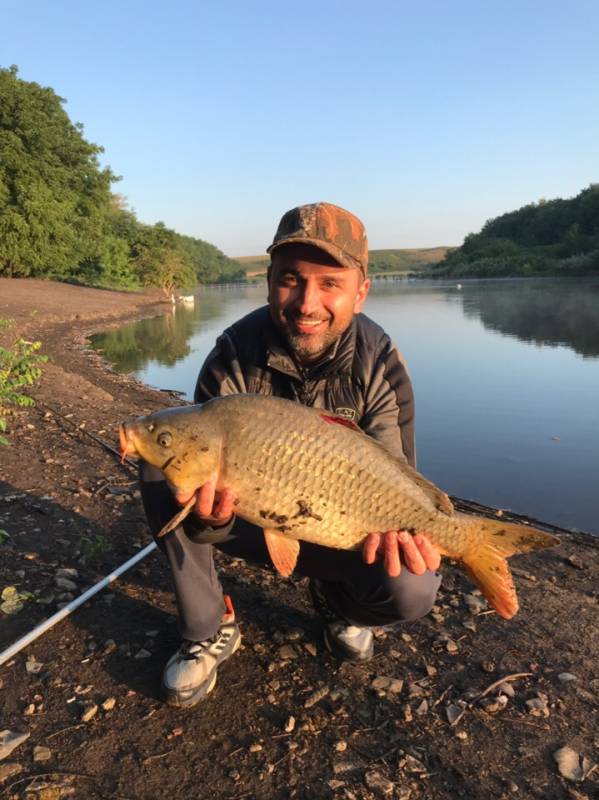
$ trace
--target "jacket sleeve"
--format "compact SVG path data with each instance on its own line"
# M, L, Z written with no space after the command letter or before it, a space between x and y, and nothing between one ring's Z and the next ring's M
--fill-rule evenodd
M411 381L403 357L391 341L386 339L375 363L370 383L366 390L365 409L360 425L364 432L376 439L392 453L415 467L414 399Z
M228 329L218 338L214 348L209 354L200 371L197 381L194 394L194 403L202 403L216 397L247 392L246 383L239 359L232 332Z

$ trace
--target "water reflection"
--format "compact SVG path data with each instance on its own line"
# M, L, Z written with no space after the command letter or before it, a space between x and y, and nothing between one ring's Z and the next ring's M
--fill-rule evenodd
M208 295L197 296L194 307L178 306L168 310L164 315L139 321L104 333L96 334L91 337L92 346L97 350L120 371L126 373L143 371L151 362L166 367L172 367L191 353L191 339L200 326L205 326L213 320L221 320L229 310L231 299L226 292L212 292Z
M144 320L104 334L97 334L92 337L92 345L102 353L106 359L116 365L120 372L133 372L144 368L151 360L165 366L172 366L179 360L189 354L190 350L188 342L193 332L194 322L194 314L181 309L163 316Z
M565 345L585 357L599 357L599 282L572 279L565 281L509 281L491 284L480 282L465 285L463 295L463 308L466 316L479 318L485 327L505 335L514 336L523 341L544 345Z

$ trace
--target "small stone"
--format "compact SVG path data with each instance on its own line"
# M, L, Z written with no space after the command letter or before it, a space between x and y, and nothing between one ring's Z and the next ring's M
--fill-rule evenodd
M1 783L11 778L20 773L23 769L22 765L16 762L7 762L0 765L0 783Z
M405 723L406 722L412 722L413 720L413 715L411 707L409 704L406 704L403 709L403 714Z
M379 772L375 771L370 771L365 774L364 783L369 790L382 797L388 797L394 792L394 783Z
M304 703L304 708L309 708L313 706L321 700L328 695L330 690L328 686L323 686L310 694L306 699Z
M418 759L410 754L406 754L404 758L402 758L399 764L400 768L404 769L409 772L418 774L422 774L427 772L427 770L423 763Z
M60 577L55 577L55 583L58 588L68 592L72 592L77 591L78 587L76 583L68 578Z
M404 683L403 679L391 679L388 687L388 691L393 694L397 694L401 693Z
M484 659L480 664L483 671L489 674L495 672L496 666L492 660Z
M229 778L236 782L240 780L241 776L238 770L234 768L229 770L227 774Z
M428 712L429 708L428 701L425 699L420 703L415 710L415 714L418 716L422 716L426 714Z
M456 738L457 738L463 741L469 739L468 734L465 730L461 730L456 732Z
M328 781L327 780L327 784L331 790L335 791L335 790L344 786L345 782L341 780L336 779L332 779Z
M578 782L584 780L587 774L593 766L589 759L585 757L581 757L580 754L568 746L564 746L553 753L553 757L557 764L560 774L565 778L569 780Z
M454 725L458 719L462 716L462 708L454 704L448 704L445 709L447 718L450 725Z
M280 647L278 653L280 659L285 660L293 660L298 658L298 653L296 648L292 645L287 644Z
M539 693L539 696L525 701L529 714L533 716L542 717L546 718L550 716L550 712L547 703L547 697Z
M515 782L510 780L509 782L508 780L508 790L512 793L516 793L519 791L519 787Z
M499 695L493 698L487 696L480 701L480 705L484 711L491 714L504 710L508 702L506 695Z
M27 705L23 711L23 715L26 716L32 716L35 712L35 704L31 703Z
M291 715L286 721L284 726L284 730L286 733L290 733L295 729L296 721L295 717Z
M336 752L344 752L347 748L347 742L343 740L340 740L335 743L335 748Z
M448 653L454 653L458 652L459 648L457 644L454 640L450 639L449 638L446 642L446 649Z
M57 578L77 579L79 577L78 570L74 568L61 568L56 571L55 576Z
M477 630L476 624L471 620L466 620L462 622L462 626L468 630L475 633Z
M334 774L343 774L361 768L353 762L347 761L336 762L333 766L333 770Z
M26 662L25 666L28 674L39 674L43 667L43 663L37 662L35 657L31 656Z
M89 701L82 704L82 712L80 718L80 722L87 722L91 721L98 711L98 707L94 702Z
M371 683L371 688L376 691L384 690L388 688L391 682L391 678L384 676L375 677Z
M11 753L21 744L29 738L30 734L29 732L21 733L7 729L0 731L0 760L5 759Z
M50 760L52 756L51 750L47 747L38 745L34 747L33 752L33 762L44 762Z
M103 649L103 654L108 655L114 651L117 647L116 643L113 639L109 639L104 642Z
M567 672L562 672L557 675L557 677L560 682L565 684L574 681L578 680L577 676L571 673Z
M586 565L581 559L580 557L575 554L573 554L565 558L565 562L571 566L577 569L581 570L585 569Z
M428 677L432 677L436 676L438 671L437 668L432 665L428 664L426 664L426 670Z
M509 682L503 682L497 687L497 691L499 694L503 694L510 698L514 698L516 693L513 685Z
M487 609L488 607L486 602L481 596L470 593L472 594L464 595L464 599L469 611L473 614L477 614Z
M148 658L152 656L152 653L147 650L148 649L142 648L135 654L134 658L137 659L143 659Z
M249 748L249 752L251 753L255 753L260 752L263 750L263 746L259 743L253 743Z
M311 642L307 642L303 644L304 649L312 656L315 656L319 653L315 644Z
M116 703L116 699L113 697L108 697L101 705L103 710L107 712L107 711L111 711L115 707Z

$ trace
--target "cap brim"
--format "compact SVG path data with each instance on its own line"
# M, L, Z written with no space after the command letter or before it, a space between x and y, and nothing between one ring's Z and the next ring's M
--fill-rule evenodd
M300 236L292 236L272 244L267 248L266 252L270 254L275 250L286 245L296 243L314 246L330 255L342 267L350 269L358 269L365 275L365 270L359 262L340 248L332 243L312 238Z

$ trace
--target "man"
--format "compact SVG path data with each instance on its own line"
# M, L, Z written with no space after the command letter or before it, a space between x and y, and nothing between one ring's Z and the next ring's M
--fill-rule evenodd
M255 393L279 396L330 411L354 422L396 456L415 465L412 387L403 361L383 329L360 313L370 287L367 272L367 240L363 224L349 212L325 202L294 208L283 216L273 240L268 278L268 305L246 316L222 333L200 372L194 396L197 404L228 393ZM183 643L169 660L163 673L162 691L167 703L192 707L210 692L216 681L218 666L240 646L240 635L230 601L224 597L213 565L213 545L229 554L261 564L270 564L261 529L234 517L235 499L228 488L217 494L214 483L198 486L195 513L160 543L172 569ZM405 531L371 532L361 552L341 551L302 542L296 571L309 577L312 603L323 619L326 647L341 659L366 660L373 655L373 626L390 625L426 615L433 604L439 584L439 554L423 534L412 536ZM141 472L142 496L153 534L179 509L160 471L143 463ZM175 498L179 504L186 503L194 493Z

